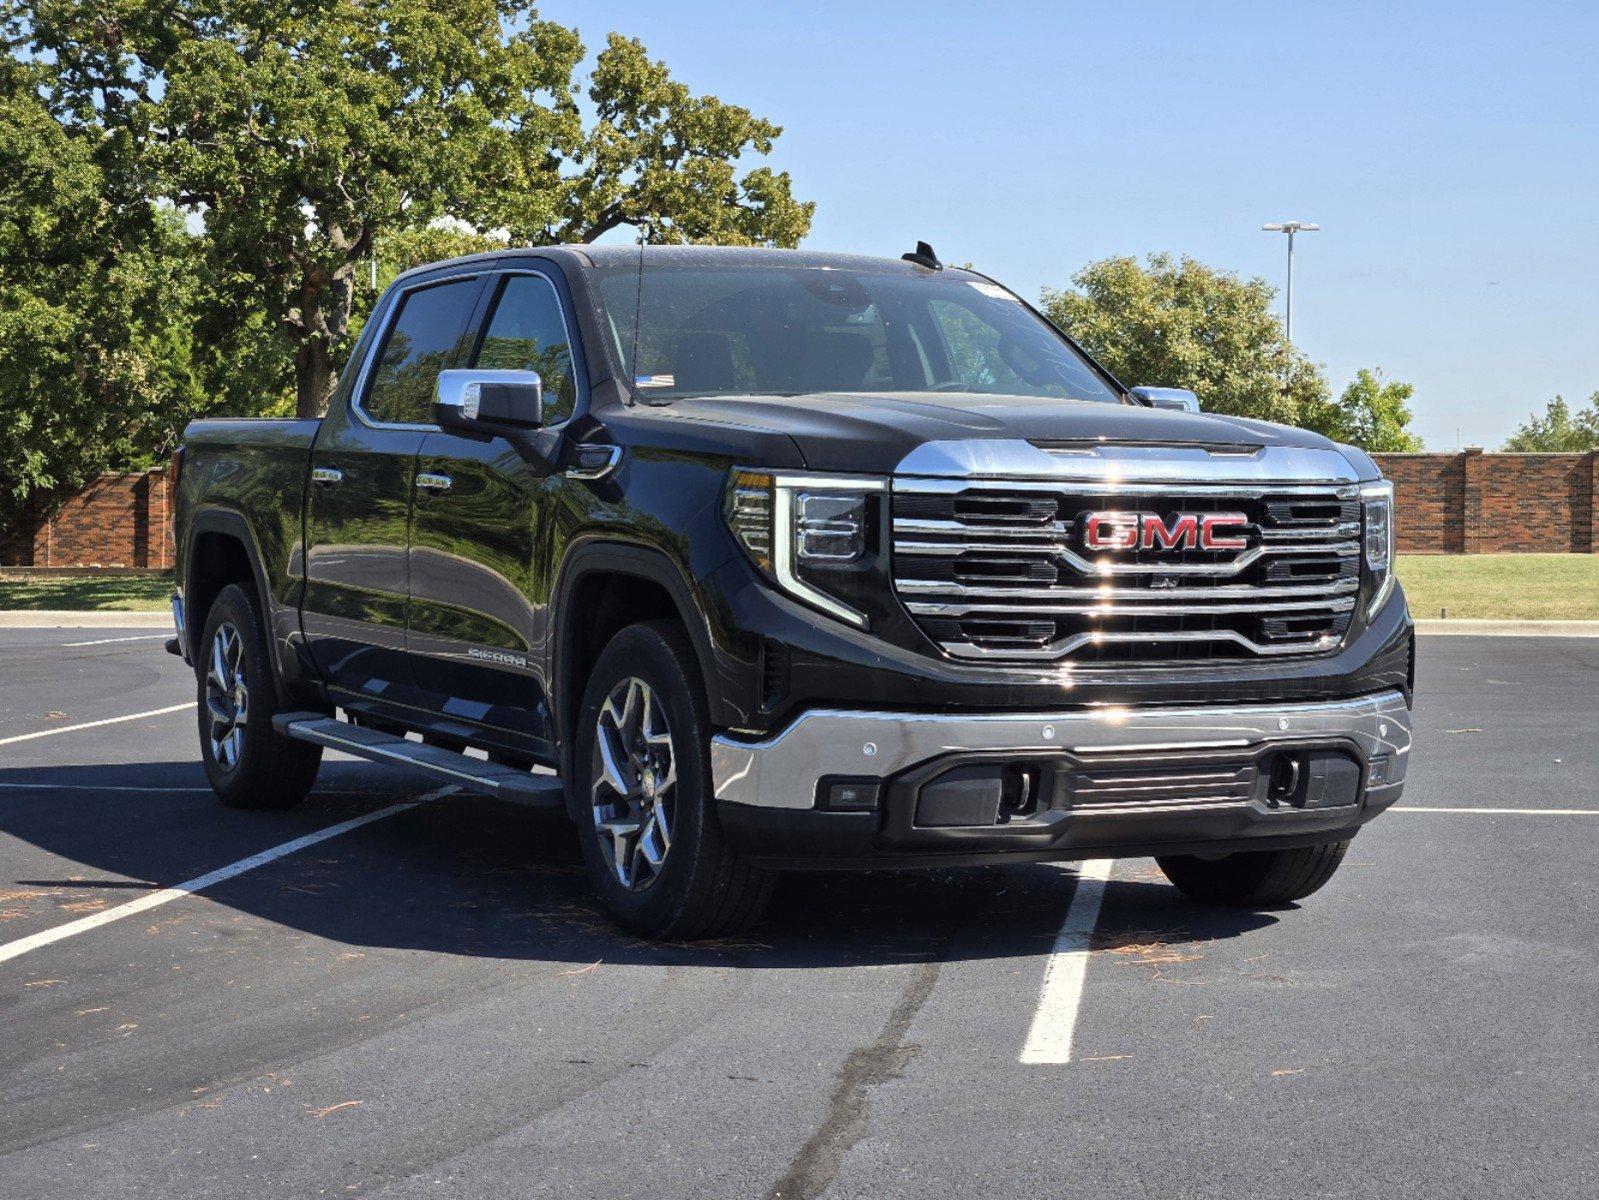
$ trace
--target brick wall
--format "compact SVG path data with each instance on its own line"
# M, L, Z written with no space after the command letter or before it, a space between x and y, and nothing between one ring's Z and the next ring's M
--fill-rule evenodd
M1459 453L1381 454L1374 456L1397 490L1398 548L1402 553L1599 552L1599 454L1488 454L1470 448ZM104 475L80 492L0 532L0 566L110 567L168 568L173 564L169 529L171 494L166 471Z
M1599 552L1599 452L1560 454L1486 454L1476 448L1449 454L1380 454L1373 456L1395 485L1399 551L1405 553Z
M166 470L102 475L76 494L36 503L19 523L0 533L0 566L169 568L173 565L170 532L170 491Z

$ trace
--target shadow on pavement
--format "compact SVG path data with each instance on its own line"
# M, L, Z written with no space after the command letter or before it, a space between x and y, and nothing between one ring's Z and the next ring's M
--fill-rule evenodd
M1047 865L875 873L796 873L781 880L765 920L739 939L678 945L645 943L618 932L591 897L575 833L563 815L460 794L413 809L304 850L205 891L209 899L255 917L349 946L405 949L501 959L729 967L810 968L1032 956L1049 951L1076 883L1072 867ZM144 886L167 887L313 830L430 791L431 783L403 770L330 760L306 804L284 812L237 812L216 804L196 763L177 762L0 770L0 831L82 868L6 866L4 884L115 889L118 904ZM1152 870L1110 885L1119 928L1149 930L1168 944L1227 939L1276 922L1270 913L1196 907L1159 879ZM95 871L124 876L125 880L96 880Z

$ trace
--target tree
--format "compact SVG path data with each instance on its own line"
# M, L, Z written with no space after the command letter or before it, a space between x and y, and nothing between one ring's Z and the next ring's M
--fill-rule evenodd
M1266 282L1211 268L1191 258L1154 254L1143 264L1128 256L1092 262L1074 276L1070 290L1045 290L1042 304L1047 314L1125 383L1188 388L1198 394L1207 410L1322 429L1335 424L1327 383L1318 368L1287 343L1280 322L1268 311L1275 292Z
M1407 405L1414 392L1414 385L1385 379L1381 371L1362 368L1333 405L1334 428L1321 430L1338 441L1355 445L1371 452L1414 452L1422 449L1422 439L1406 430L1413 417Z
M1547 404L1543 416L1531 416L1506 442L1503 449L1508 452L1582 452L1599 449L1599 390L1590 396L1587 408L1573 413L1564 398L1558 395Z
M188 311L196 243L175 213L139 200L115 202L126 162L117 145L86 129L68 130L54 118L39 98L40 68L10 56L0 62L0 412L0 458L8 467L0 490L0 522L8 520L36 493L75 488L102 469L149 464L173 444L176 431L203 402L195 371Z
M635 42L612 35L588 79L592 120L586 128L574 75L586 52L576 31L546 20L522 0L174 0L157 5L143 0L3 0L10 34L47 67L51 111L65 127L94 126L131 147L132 178L203 218L207 270L216 284L219 312L280 329L293 350L296 412L311 416L323 411L353 327L359 274L381 237L453 215L478 229L506 229L519 241L589 240L623 224L644 225L656 239L796 243L808 229L812 206L793 199L788 176L763 167L736 174L741 154L768 152L781 129L739 107L691 94Z

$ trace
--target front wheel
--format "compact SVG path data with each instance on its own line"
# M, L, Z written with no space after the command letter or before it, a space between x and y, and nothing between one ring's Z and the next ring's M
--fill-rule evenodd
M299 803L311 789L319 768L323 748L283 737L271 727L278 704L266 645L253 597L237 584L223 589L207 613L197 659L199 729L202 758L207 777L221 802L230 807L249 809L283 809Z
M1269 906L1297 901L1317 891L1329 881L1344 857L1350 844L1349 840L1296 849L1234 853L1213 860L1189 856L1163 856L1156 860L1165 875L1184 895L1203 902L1246 907Z
M622 629L605 648L588 682L579 714L572 764L582 846L588 874L606 909L622 928L640 936L665 939L707 938L739 932L759 917L771 892L772 874L746 865L725 841L714 809L709 762L710 728L695 655L680 629L669 622L651 622Z

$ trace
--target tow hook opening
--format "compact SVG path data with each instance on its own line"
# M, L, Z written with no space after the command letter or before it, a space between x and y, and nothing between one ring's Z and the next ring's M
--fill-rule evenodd
M921 786L916 800L915 825L920 827L1001 826L1033 816L1038 812L1042 770L1035 764L985 763L958 767L948 770Z
M1347 753L1334 749L1297 748L1273 751L1265 757L1260 766L1260 798L1268 808L1314 809L1356 805L1360 799L1361 765Z

